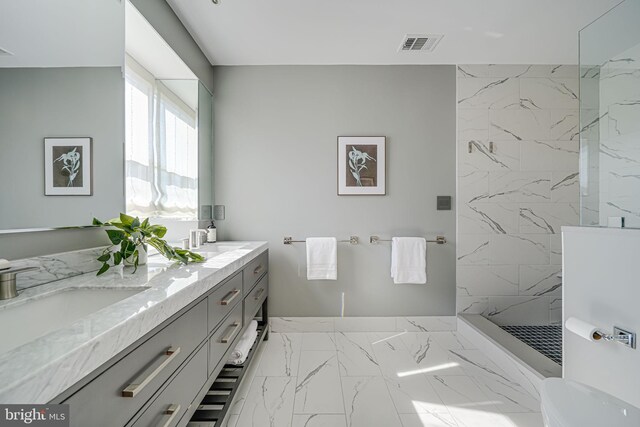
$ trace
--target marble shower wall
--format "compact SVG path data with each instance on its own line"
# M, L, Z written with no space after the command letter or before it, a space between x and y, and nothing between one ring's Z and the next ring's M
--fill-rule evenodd
M481 314L498 324L544 324L561 321L561 226L579 224L579 182L578 177L579 133L578 66L556 65L460 65L458 69L457 225L458 231L457 264L457 312Z
M640 44L610 59L599 68L599 105L583 105L583 116L585 108L594 107L598 108L600 120L599 127L599 157L597 166L599 167L599 187L592 187L590 181L589 193L599 192L599 225L606 225L610 216L625 216L625 227L640 228ZM583 85L586 79L582 79Z

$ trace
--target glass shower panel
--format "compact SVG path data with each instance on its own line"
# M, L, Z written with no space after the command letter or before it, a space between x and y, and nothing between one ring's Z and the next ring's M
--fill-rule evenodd
M606 226L610 217L624 217L626 227L640 228L640 24L640 0L627 0L580 31L580 136L581 144L580 171L581 225Z

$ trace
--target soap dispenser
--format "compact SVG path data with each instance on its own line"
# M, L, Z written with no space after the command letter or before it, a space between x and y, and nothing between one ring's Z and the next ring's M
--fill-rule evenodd
M211 223L207 228L207 241L210 243L215 243L217 240L217 230L213 220Z

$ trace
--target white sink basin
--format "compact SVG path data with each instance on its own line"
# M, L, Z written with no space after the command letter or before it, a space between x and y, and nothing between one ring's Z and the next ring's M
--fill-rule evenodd
M71 288L38 298L32 301L18 302L14 305L9 305L4 308L0 308L0 325L4 325L0 334L0 354L4 353L49 333L67 326L78 320L99 310L138 293L146 289L107 289Z

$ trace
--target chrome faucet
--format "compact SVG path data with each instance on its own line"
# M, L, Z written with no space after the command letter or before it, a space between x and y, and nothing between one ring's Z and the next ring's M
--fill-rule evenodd
M0 300L5 300L17 297L18 293L16 287L16 277L18 273L29 271L37 270L39 267L23 267L19 268L11 268L3 270L0 270Z

